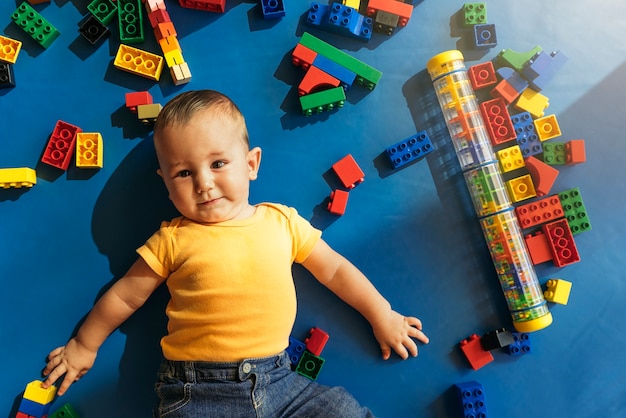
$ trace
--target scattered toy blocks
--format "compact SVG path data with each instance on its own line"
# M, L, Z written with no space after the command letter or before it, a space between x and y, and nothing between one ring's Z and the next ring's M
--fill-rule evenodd
M22 2L14 12L11 17L12 21L16 23L25 33L29 35L43 47L48 48L61 33L45 19L33 8L27 2Z
M0 168L0 188L6 189L11 188L31 187L36 184L36 171L27 167L21 167L19 168Z
M41 161L49 165L60 169L64 171L68 168L73 155L76 141L76 134L83 131L81 128L59 120L56 124L53 132L49 140Z
M521 168L525 167L524 161L521 150L518 144L495 152L498 159L503 173L506 173Z
M576 262L580 261L580 257L570 229L570 228L566 219L560 219L542 226L542 230L548 241L552 255L554 265L558 267L563 267Z
M306 349L311 353L317 356L321 355L321 353L327 342L329 338L329 334L319 328L315 327L310 330L310 334L308 338L304 342L306 345Z
M552 195L536 201L520 206L515 209L520 226L524 229L543 224L564 217L564 211L560 200L557 195Z
M285 15L285 9L284 5L283 0L260 0L259 4L260 6L263 17L266 20L283 18Z
M486 61L486 62L474 65L468 68L468 76L474 90L478 90L492 85L497 83L497 79L494 67L492 61Z
M530 338L529 334L525 333L513 333L514 342L505 348L505 352L511 355L517 356L531 353L531 345Z
M494 24L475 24L474 27L474 37L475 47L479 49L486 49L491 48L496 46L497 44L496 28Z
M326 90L301 96L300 101L303 114L308 117L315 113L320 113L340 108L344 106L346 98L343 87L336 87Z
M530 175L525 175L507 181L506 184L508 192L512 202L516 203L536 196L536 191L532 179Z
M79 168L103 168L103 143L101 133L92 133L78 132L76 139L76 166Z
M487 8L485 2L479 2L477 3L465 3L463 7L464 17L464 24L467 26L482 24L487 24Z
M416 134L389 147L385 150L386 154L394 168L396 169L422 157L433 151L434 148L426 131L421 131Z
M16 61L22 46L22 42L17 40L0 35L0 61L8 62L9 63L14 64Z
M460 347L471 367L476 371L494 360L493 355L489 351L485 351L481 345L480 338L477 334L473 334L459 343Z
M521 93L514 105L519 110L528 112L535 118L543 118L545 110L549 107L549 99L545 96L529 87Z
M485 122L485 126L489 134L491 141L494 146L516 139L516 133L509 114L505 100L501 98L497 98L495 99L480 103L480 110Z
M543 117L534 120L536 131L541 141L546 141L557 137L561 135L561 131L557 120L555 114Z
M479 383L474 381L465 382L454 385L459 402L462 409L463 415L464 418L487 418L487 413L483 386Z
M327 207L328 211L333 214L340 215L344 215L346 209L349 193L346 191L337 189L332 191L330 195L330 201Z
M490 332L485 334L481 338L481 344L484 350L489 351L496 349L505 347L513 343L514 339L511 332L505 329L506 328L502 328Z
M374 17L373 27L374 31L390 36L392 35L394 31L399 25L400 17L397 15L383 11L377 11Z
M295 47L292 53L292 61L293 65L302 67L306 72L314 61L318 54L314 51L307 47L299 43Z
M364 181L364 173L356 162L350 153L331 166L346 189L352 189Z
M315 381L317 378L325 361L324 359L311 353L308 351L304 351L296 369L297 373Z
M537 196L542 196L547 195L550 191L559 174L558 170L538 159L533 156L525 158L525 165L529 172L533 182Z
M323 5L317 2L313 2L306 19L305 23L311 26L318 27L327 31L351 37L366 42L371 40L373 19L362 15L357 12L359 11L351 7L342 5L341 3L333 3L330 5Z
M544 296L547 301L565 305L567 305L572 285L572 283L568 281L560 279L549 279L546 284L546 291L544 292Z
M163 59L161 56L129 46L124 44L120 44L114 62L114 66L119 69L156 81L159 81L163 66Z
M564 209L564 214L567 219L570 229L573 235L576 235L580 233L591 229L591 225L581 196L579 188L568 189L557 194Z

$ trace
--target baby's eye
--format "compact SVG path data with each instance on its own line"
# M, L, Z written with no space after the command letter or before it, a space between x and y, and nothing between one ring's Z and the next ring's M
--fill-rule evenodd
M178 172L177 176L180 177L187 177L191 175L191 171L189 170L182 170Z
M212 168L217 169L221 168L227 163L224 161L220 160L212 163Z

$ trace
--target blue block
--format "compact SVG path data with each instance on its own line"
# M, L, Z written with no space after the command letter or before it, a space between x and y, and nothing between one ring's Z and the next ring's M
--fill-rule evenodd
M487 413L483 386L479 383L475 381L470 381L461 383L454 385L460 403L462 408L464 418L487 418Z
M541 91L564 65L569 58L559 51L553 52L549 55L543 51L541 51L530 59L524 66L522 70L522 74L528 81L533 89L537 91Z
M511 115L511 120L515 129L517 142L522 152L523 157L525 158L543 153L543 146L536 132L532 117L529 112L522 112L522 113Z
M496 71L499 76L503 79L507 81L515 90L521 94L528 86L528 82L516 71L512 68L508 67L499 67Z
M419 131L416 135L412 136L389 147L385 151L390 161L395 169L405 165L412 161L420 158L433 151L434 148L426 131Z
M327 13L329 6L321 4L316 2L312 2L306 18L305 23L310 26L314 26L318 27L322 25L322 21Z
M29 416L40 418L48 415L50 408L52 403L42 404L23 398L18 409L18 411L23 413Z
M285 16L285 10L283 0L260 0L260 5L264 19L266 20L273 19L277 19L281 18Z
M371 18L359 14L357 10L339 3L334 3L328 6L319 3L313 2L310 8L305 21L306 25L317 27L324 30L357 39L367 42L371 39L373 22Z
M493 47L497 45L497 39L495 25L493 24L478 24L474 26L474 36L475 44L476 48L484 49Z
M356 78L356 73L353 72L331 60L322 54L318 54L311 65L338 79L341 83L345 90L352 86Z
M516 356L527 354L531 352L530 336L526 333L513 333L514 342L505 348L505 350L508 354Z
M289 337L289 345L286 351L289 356L291 362L293 367L297 366L307 346L302 342L291 337Z

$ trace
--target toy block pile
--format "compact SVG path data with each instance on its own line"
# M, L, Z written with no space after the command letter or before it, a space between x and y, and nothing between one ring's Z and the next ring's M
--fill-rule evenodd
M138 92L134 92L126 93L125 98L125 104L127 109L136 114L138 119L145 125L152 125L155 121L162 108L162 105L158 103L154 103L152 95L146 91L140 91Z
M42 386L42 381L36 380L29 383L26 387L15 418L42 418L48 416L52 403L55 398L57 389L55 386L51 386L45 389Z
M501 350L510 355L518 356L531 353L530 337L528 333L513 332L503 328L485 333L482 337L477 334L473 334L462 340L459 344L461 351L473 370L477 370L494 361L494 357L492 353L495 350Z
M103 143L101 134L96 132L83 132L81 128L60 120L57 122L45 148L41 161L50 166L54 167L63 171L67 170L76 151L75 163L78 168L103 168Z
M462 11L464 26L471 29L473 37L474 47L478 49L487 49L497 46L496 26L487 22L487 6L485 2L476 2L474 3L464 3Z
M334 189L330 195L330 201L327 207L328 211L333 214L340 215L345 214L349 194L349 190L351 190L364 181L364 173L351 154L348 154L334 164L333 163L332 169L335 173L343 186L346 190L338 189Z
M316 380L325 361L320 356L329 338L328 334L320 328L315 327L310 329L310 335L302 342L291 337L289 339L289 346L286 350L290 358L293 369L298 373L312 380Z
M307 116L340 108L345 104L347 90L355 83L372 91L382 76L381 72L333 46L308 33L304 32L299 42L292 52L292 63L296 66L303 68L306 72L298 88L302 113Z

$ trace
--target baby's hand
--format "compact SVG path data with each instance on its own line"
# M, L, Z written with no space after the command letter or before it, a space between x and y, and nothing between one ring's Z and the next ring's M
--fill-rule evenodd
M94 364L97 353L87 349L74 339L71 339L66 346L58 347L49 354L47 366L42 373L47 377L42 386L46 388L55 383L61 376L65 374L63 381L57 392L59 396L63 395L74 381L78 381Z
M380 345L382 353L383 359L386 360L390 358L392 349L403 359L407 359L411 355L414 357L418 355L418 348L414 338L425 344L429 342L428 338L422 331L422 323L417 317L406 317L390 309L387 314L378 319L376 323L372 323L374 335Z

